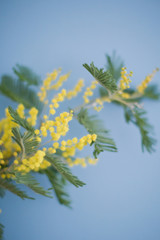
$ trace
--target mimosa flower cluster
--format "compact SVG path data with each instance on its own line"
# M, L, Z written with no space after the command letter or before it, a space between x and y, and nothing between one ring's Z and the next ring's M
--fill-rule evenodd
M76 157L77 152L83 150L85 146L90 145L95 142L97 138L97 134L87 134L79 139L75 136L71 139L66 140L66 136L70 128L70 123L74 117L74 109L68 111L60 112L59 110L61 103L72 98L77 96L81 92L84 85L84 80L80 79L77 83L74 88L68 91L64 88L60 89L70 76L70 73L60 75L62 69L57 69L47 75L46 79L45 79L38 95L40 100L44 103L46 112L39 115L39 111L34 107L28 110L21 104L18 105L17 112L20 118L25 119L33 128L35 126L34 137L39 144L36 151L32 154L26 154L24 151L22 155L20 146L13 139L12 129L16 127L20 128L20 126L14 121L6 108L6 117L0 121L0 174L1 178L11 178L12 176L9 170L15 170L24 174L33 171L39 171L48 168L51 164L46 159L46 153L55 154L55 155L60 153L66 163L71 167L75 165L80 165L84 168L88 163L93 165L97 163L98 159L89 157ZM127 73L126 68L121 68L121 78L118 86L118 90L112 94L104 97L94 98L92 100L93 92L98 83L96 80L92 81L91 85L85 89L83 96L83 102L82 106L87 108L92 107L99 112L103 107L104 102L121 101L124 99L129 99L133 96L125 91L130 87L132 72ZM152 74L148 75L142 83L137 88L137 92L133 94L143 94L149 83L153 78L158 69L155 69ZM48 98L48 95L51 90L58 91L52 98Z
M17 171L27 173L31 171L35 171L39 172L38 171L46 168L50 166L51 164L43 158L45 157L45 152L40 150L39 150L31 157L25 158L24 157L20 163L18 160L14 160L14 164L19 166L15 167L15 168Z
M108 97L107 96L100 98L96 98L93 105L94 105L94 109L99 112L103 107L103 104L106 102L111 103L109 102L117 100L121 102L121 99L127 99L125 100L138 96L138 97L143 95L149 83L151 82L157 71L159 71L159 68L157 68L150 74L146 76L146 77L138 87L137 85L137 91L132 94L125 91L126 90L130 88L130 83L132 82L131 77L133 76L133 72L131 70L128 74L126 67L123 67L121 70L121 77L119 83L118 91ZM89 105L89 101L87 98L87 102ZM88 90L89 92L89 88L87 88ZM92 93L91 95L93 95Z
M120 85L119 88L120 86L119 94L120 94L122 98L126 98L126 99L130 97L130 94L124 92L124 90L128 89L129 87L130 89L130 85L131 81L130 77L132 77L133 73L131 70L130 73L127 73L127 71L125 67L123 67L121 73Z
M159 68L155 68L157 69L153 70L153 72L147 76L146 77L142 82L137 88L137 89L139 93L143 94L148 85L151 81L155 75L158 70L159 72Z
M11 117L8 111L8 109L6 109L6 113L5 111L6 117L0 121L0 136L1 136L0 140L1 158L3 160L1 160L3 164L1 165L7 165L8 161L9 158L13 156L11 155L15 155L17 154L15 153L20 151L20 148L18 144L12 140L12 128L16 127L17 125L17 124L13 122ZM20 105L17 110L18 110L22 107Z
M88 97L93 95L93 90L97 87L95 86L99 83L96 81L92 81L92 83L90 87L87 87L85 92L84 93L84 97L83 95L84 101L85 103L89 103L89 101L90 101Z
M6 108L6 117L0 121L0 132L1 136L0 143L1 148L0 155L0 160L1 178L10 178L12 174L9 174L8 169L11 168L23 173L27 173L31 171L38 171L50 167L51 164L45 159L46 151L52 154L56 154L57 150L61 151L63 156L67 164L69 157L75 156L77 150L82 150L87 144L91 144L91 142L96 140L96 134L91 135L89 134L78 140L75 136L72 140L69 139L65 141L59 139L65 136L69 130L69 123L73 118L73 110L67 112L63 112L58 115L55 110L59 107L60 102L62 102L66 99L70 99L76 96L82 89L84 85L84 81L80 79L73 89L67 92L66 89L63 89L58 93L52 99L49 105L48 115L46 114L43 115L40 127L35 129L35 133L36 139L39 143L39 147L35 153L30 156L24 153L22 157L20 146L12 139L13 134L11 130L15 127L20 127L13 120ZM47 75L47 78L45 79L41 88L41 92L37 93L41 100L46 104L48 103L47 97L48 91L53 89L58 90L62 85L69 77L69 73L61 76L58 78L57 82L55 82L61 70L59 69ZM34 107L27 111L23 105L24 104L19 104L17 108L17 112L20 117L25 120L32 126L37 126L38 114L38 110ZM78 165L85 166L84 162L75 160L73 160L71 165L69 166ZM92 164L92 160L88 163ZM54 118L51 116L56 115ZM45 139L49 137L49 140ZM93 164L95 163L93 160Z

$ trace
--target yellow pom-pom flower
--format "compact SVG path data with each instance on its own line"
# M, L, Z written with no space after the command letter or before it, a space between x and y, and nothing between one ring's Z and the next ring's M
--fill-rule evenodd
M147 76L146 77L142 82L137 88L138 92L142 94L143 94L148 85L155 75L158 70L159 72L159 70L157 67L154 71L153 69L153 72Z
M95 86L99 83L95 80L93 81L92 82L92 83L90 87L87 87L85 92L84 93L83 98L85 103L89 103L89 98L88 97L93 95L93 91L91 91L97 87Z

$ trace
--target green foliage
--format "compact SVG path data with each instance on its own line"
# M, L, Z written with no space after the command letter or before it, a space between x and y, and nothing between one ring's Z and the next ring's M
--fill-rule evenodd
M154 146L156 142L156 140L152 137L150 135L152 132L152 126L149 124L147 119L145 115L146 115L146 113L143 109L135 108L135 109L131 111L131 110L127 108L123 108L125 109L125 118L127 122L131 122L137 126L138 127L141 134L141 136L142 150L146 149L149 152L153 152L154 150Z
M117 150L116 146L114 142L110 137L109 139L108 129L107 131L103 125L102 121L98 119L96 115L89 116L87 109L81 109L81 110L77 116L77 118L80 124L82 124L90 134L95 134L97 135L97 139L96 140L93 144L94 144L94 151L93 153L95 158L97 158L97 155L101 153L99 152L107 151L116 152Z
M26 119L21 118L17 112L18 111L13 110L13 108L9 106L8 109L9 112L11 116L12 117L14 122L18 124L24 128L29 131L34 132L35 129L28 123Z
M16 102L21 103L27 108L36 107L40 112L42 109L43 105L40 101L38 97L36 92L32 89L22 82L8 75L3 75L2 78L0 85L0 92L4 95Z
M50 162L57 171L66 179L71 183L77 187L81 187L86 184L84 183L77 178L77 177L72 174L69 168L64 161L64 159L60 156L53 154L54 155L47 153L46 154L45 159Z
M28 173L24 175L20 173L15 172L14 176L15 174L14 180L19 184L23 184L29 188L36 193L44 196L52 198L51 193L50 191L46 190L41 186L40 185L32 175Z
M83 65L92 75L106 90L112 93L115 93L113 92L117 91L117 85L110 72L109 71L105 71L102 69L97 69L99 68L95 67L93 61L90 65L90 66L87 64L83 64Z
M3 198L5 194L5 190L2 188L0 188L0 197Z
M30 197L25 193L25 192L21 190L16 186L12 183L6 180L2 180L1 178L0 183L0 187L11 192L16 195L23 199L27 198L28 199L35 199Z
M155 85L152 85L146 88L143 95L139 94L135 89L127 89L123 92L131 93L135 96L130 99L124 99L117 94L114 94L118 89L117 83L121 75L121 69L123 66L123 61L114 54L112 56L106 55L107 64L106 67L106 72L103 68L99 69L93 63L89 64L82 64L100 84L102 87L99 88L100 96L102 97L109 96L113 102L123 106L125 110L125 117L127 122L131 122L137 126L141 134L142 150L146 150L150 152L154 151L155 140L152 136L152 128L145 116L146 112L143 110L136 107L141 99L147 98L155 100L160 99L160 93ZM40 185L32 174L32 172L23 174L15 170L12 156L8 167L8 173L13 174L15 183L24 185L36 193L44 196L52 198L51 194L51 190L53 190L60 204L70 207L71 202L68 194L65 190L65 186L67 181L77 187L81 187L86 184L81 181L75 176L73 175L64 158L60 149L56 149L56 154L51 154L47 151L44 158L51 163L51 166L44 170L40 170L39 173L45 174L50 182L52 187L46 190ZM30 69L21 65L17 65L13 69L16 76L15 79L8 75L3 75L0 85L0 92L14 101L21 103L27 108L36 107L41 112L43 106L38 97L36 91L32 90L41 82L39 77ZM105 129L102 121L98 119L96 115L89 115L87 108L89 108L95 100L93 100L84 108L80 108L86 104L84 104L75 110L74 115L77 119L85 128L89 134L97 134L97 139L90 144L94 146L93 154L96 159L101 152L105 151L116 152L117 150L115 143L109 136L109 131ZM19 125L12 129L13 138L20 147L21 151L18 155L18 162L33 155L40 147L40 143L36 140L35 129L28 123L26 119L21 118L17 112L10 107L8 109L13 121ZM4 197L5 189L9 191L23 199L34 199L21 190L10 180L4 180L0 177L0 197ZM2 239L4 225L0 224L0 239ZM5 166L1 168L1 173L5 172ZM20 132L20 126L23 127L22 132Z
M36 74L29 68L25 66L17 64L15 65L17 66L13 67L13 69L14 73L18 76L19 80L25 82L29 85L38 85L42 82L41 81L40 77Z
M12 129L13 137L12 137L17 143L20 147L22 152L22 155L29 155L34 153L35 151L36 153L37 148L39 144L39 143L36 139L35 135L31 132L26 131L22 136L18 127Z
M124 65L123 61L119 56L118 57L114 51L112 55L113 56L108 56L110 55L106 54L106 60L107 61L106 66L106 70L110 72L112 76L116 83L120 79L121 75L121 69ZM99 89L99 93L101 97L103 97L108 96L108 93L105 88L101 87Z
M110 72L115 80L116 82L120 79L121 73L121 69L124 65L124 64L121 58L117 56L116 55L114 51L112 55L113 56L106 55L106 59L107 63L106 66L106 70Z
M24 148L21 141L22 137L18 127L12 129L13 136L12 137L15 141L21 148L22 152L23 151L23 147Z
M157 85L152 85L148 86L145 90L144 94L144 98L146 98L154 100L159 100L160 98L160 92Z
M4 227L0 222L0 240L4 239L3 238Z
M64 178L52 167L49 168L45 170L45 174L46 174L52 186L52 190L53 189L60 204L64 205L68 207L70 207L71 201L70 201L68 193L64 190L64 188L66 184L66 182Z
M99 93L100 97L108 97L109 95L106 89L102 87L99 87Z
M23 136L22 139L24 145L25 151L26 154L28 155L32 153L32 154L36 152L38 147L39 143L37 140L35 135L31 132L26 131Z

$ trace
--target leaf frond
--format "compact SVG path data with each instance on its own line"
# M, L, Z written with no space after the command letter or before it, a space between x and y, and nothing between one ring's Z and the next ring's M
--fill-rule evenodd
M18 76L19 80L25 82L29 85L38 85L42 82L41 81L40 77L29 68L25 66L17 64L15 65L17 66L13 67L13 69L14 73Z
M0 196L2 199L5 195L5 190L2 188L0 188Z
M29 188L36 193L47 197L52 198L52 196L50 194L51 192L47 190L46 190L41 186L40 185L37 181L32 175L28 173L23 175L21 173L17 173L17 171L15 174L14 181L19 184L23 184Z
M121 69L124 65L123 61L119 56L118 57L114 51L112 55L113 56L109 56L107 53L106 58L106 62L107 60L106 66L106 70L110 71L110 72L115 80L116 82L120 79L121 75Z
M113 93L118 89L117 85L110 72L108 71L104 71L104 69L99 69L95 66L94 65L93 61L90 65L90 66L87 64L86 63L82 65L91 73L91 74L102 86L110 92Z
M0 223L0 240L4 239L3 238L4 229L4 225Z
M27 198L28 199L35 199L33 198L28 196L24 191L20 190L17 186L10 182L5 180L0 180L0 187L11 192L16 195L23 199Z
M105 128L102 121L98 119L96 115L89 116L87 109L81 109L81 110L77 116L77 118L80 124L82 124L90 134L95 134L97 135L97 139L96 140L93 144L94 144L94 155L96 159L97 157L97 155L101 153L99 152L107 151L116 152L117 150L115 143L109 136L109 132Z
M16 111L11 107L9 105L8 110L10 114L13 119L13 121L21 126L27 130L31 132L34 132L35 129L28 123L26 119L21 118L17 112L18 111Z
M60 204L64 205L68 207L70 207L71 201L70 201L68 193L64 190L65 184L66 186L65 181L65 179L56 171L55 170L55 169L51 167L52 168L49 168L45 170L45 174L46 174L52 186L52 190L53 189Z
M65 162L63 161L62 157L53 155L48 153L46 153L45 159L50 162L57 171L67 180L75 186L77 187L81 187L86 184L85 183L79 180L77 177L72 174L69 168Z
M0 85L0 92L4 95L16 102L21 103L27 108L35 107L40 111L42 110L43 106L42 102L40 102L39 97L38 99L37 93L22 82L19 81L8 75L3 75L2 78Z
M28 131L24 132L24 133L22 136L18 127L12 129L13 136L12 137L17 143L20 147L22 152L22 155L29 155L35 153L37 150L39 143L36 138L34 134L33 133Z
M142 149L144 152L145 148L149 153L154 151L154 147L156 143L156 140L151 136L153 129L153 127L148 123L148 119L146 117L146 113L143 109L135 108L132 112L130 109L126 108L124 108L125 112L125 116L126 122L131 122L136 125L139 129L141 135L141 139Z
M144 98L146 98L154 100L159 100L160 98L160 92L157 85L152 85L148 86L145 90L144 94Z

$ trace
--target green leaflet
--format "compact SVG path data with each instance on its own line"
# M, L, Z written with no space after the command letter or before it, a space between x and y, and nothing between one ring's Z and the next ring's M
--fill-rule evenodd
M102 87L99 87L99 93L100 97L108 97L109 95L106 89Z
M22 139L24 144L25 152L27 155L31 154L32 152L32 154L37 151L37 150L39 143L36 138L36 136L31 132L27 131L23 134L23 138Z
M29 155L35 153L37 150L39 143L36 139L35 135L31 132L26 131L22 136L18 127L17 128L13 128L12 131L12 132L14 136L12 137L17 143L20 147L22 152L22 155Z
M141 136L142 149L144 152L145 148L148 152L153 152L154 150L154 145L156 144L156 140L152 137L151 136L153 127L149 124L147 119L145 115L146 115L146 113L143 109L135 108L132 112L130 109L126 108L124 108L125 112L125 116L126 122L131 122L136 125L139 129Z
M160 98L160 92L157 85L152 85L148 86L145 90L144 95L145 98L148 98L154 100L159 100Z
M116 82L120 79L121 73L121 69L124 65L123 61L122 60L118 55L117 57L114 51L112 55L113 56L106 55L106 59L107 63L106 66L106 70L110 72L115 80Z
M19 80L25 82L29 85L38 85L42 82L41 81L40 77L36 74L29 68L25 66L17 64L15 65L17 66L13 67L13 69L14 73L18 76Z
M6 180L2 180L1 178L0 183L0 187L11 192L16 195L23 199L27 198L28 199L35 199L33 198L28 196L25 192L21 190L16 186L12 183Z
M51 193L50 191L44 189L31 174L27 173L28 174L23 175L20 173L15 172L14 174L15 176L14 181L19 184L23 184L29 188L36 193L37 193L44 196L51 198L52 198Z
M42 110L43 106L42 102L40 102L36 92L21 81L17 80L12 77L8 75L3 75L2 78L0 85L0 92L14 101L21 103L27 108L35 107L40 111Z
M32 132L33 133L35 129L28 123L26 119L21 118L17 112L18 111L13 110L12 107L9 106L8 109L9 112L12 117L14 122L18 124L27 130Z
M102 86L110 92L113 93L118 90L117 85L110 72L109 71L105 71L102 69L97 69L99 68L95 67L93 61L90 65L90 66L87 64L86 63L82 65L92 74L92 75Z
M45 174L46 174L52 186L51 190L52 189L53 189L60 204L64 205L68 207L70 207L71 202L69 198L69 196L65 190L64 191L65 184L66 186L66 182L62 175L60 174L52 167L51 167L45 170Z
M113 56L110 56L106 54L106 62L107 60L106 66L106 70L109 71L117 83L121 76L121 69L124 65L123 61L122 60L118 55L117 57L114 51L112 55ZM109 96L108 95L108 93L106 89L102 87L99 88L99 93L101 97Z
M3 198L5 194L5 190L2 188L0 188L0 197Z
M4 239L3 238L4 227L3 224L0 223L0 240Z
M86 184L85 183L81 181L75 176L72 174L69 168L62 158L63 157L61 157L57 155L57 157L54 153L53 155L48 153L46 153L45 159L50 162L53 166L64 178L77 187L81 187Z
M96 134L97 136L97 138L95 142L93 143L94 147L94 151L93 153L95 158L97 158L97 155L101 153L99 152L107 151L116 152L117 150L115 143L111 138L109 138L108 130L105 129L101 120L98 119L96 115L89 116L87 109L81 109L81 110L77 116L77 118L80 124L82 124L90 134Z

